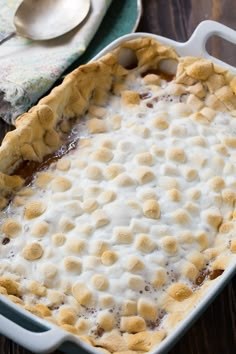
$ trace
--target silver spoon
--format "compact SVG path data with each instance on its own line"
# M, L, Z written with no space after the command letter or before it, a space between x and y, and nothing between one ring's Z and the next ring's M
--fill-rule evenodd
M12 32L5 34L3 38L0 38L0 44L12 37L18 35L34 40L49 40L60 36L68 32L80 24L88 14L90 7L90 0L23 0L17 9L15 13L13 22L16 30Z

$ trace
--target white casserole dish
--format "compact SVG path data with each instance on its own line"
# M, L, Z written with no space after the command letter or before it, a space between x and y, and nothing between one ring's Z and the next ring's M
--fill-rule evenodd
M0 295L0 333L33 352L48 353L58 348L70 354L78 353L78 347L80 352L100 353L99 351L79 341L79 339L56 326L38 318L30 313L19 308L4 297ZM184 56L188 55L207 58L236 73L236 69L210 56L207 52L205 46L209 37L216 35L236 44L236 33L235 31L213 21L204 21L197 28L190 39L185 43L179 43L169 39L155 35L143 33L137 33L124 36L115 41L108 46L97 55L94 60L98 59L118 46L124 41L130 40L139 37L150 37L162 43L173 47L180 56ZM158 354L163 354L169 350L204 310L221 290L236 272L236 264L232 264L217 280L214 285L210 289L207 295L173 331L158 347L153 353ZM124 58L126 62L130 58Z

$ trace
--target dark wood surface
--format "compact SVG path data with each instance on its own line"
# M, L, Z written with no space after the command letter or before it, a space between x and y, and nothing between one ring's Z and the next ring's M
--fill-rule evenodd
M137 31L154 33L180 41L187 40L199 22L206 19L216 20L233 28L236 29L236 0L143 0L143 15ZM178 342L168 354L232 354L236 353L236 276L209 307L204 313ZM217 38L213 38L208 45L209 50L214 55L236 66L236 46L229 45L225 42L221 41ZM30 354L30 352L20 347L11 341L1 336L0 337L0 354ZM3 135L11 128L0 121L0 134ZM61 352L57 351L53 354L58 354Z

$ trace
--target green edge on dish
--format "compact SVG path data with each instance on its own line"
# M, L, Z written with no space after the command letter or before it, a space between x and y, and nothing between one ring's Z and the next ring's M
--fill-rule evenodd
M113 41L119 37L134 31L139 20L141 15L141 1L129 0L113 0L98 30L91 42L85 53L81 56L66 70L65 74L71 71L80 65L85 63L89 61L105 47Z

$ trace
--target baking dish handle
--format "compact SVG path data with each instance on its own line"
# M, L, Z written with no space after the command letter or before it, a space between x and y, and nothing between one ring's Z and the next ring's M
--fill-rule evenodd
M207 20L200 23L193 33L189 40L183 44L182 51L181 55L185 54L182 52L190 53L194 56L199 56L203 57L208 58L219 64L224 65L224 67L228 67L229 70L234 71L236 70L234 67L212 56L207 52L206 47L207 40L211 37L215 35L224 39L236 45L236 31L220 23L211 20Z
M56 327L53 327L43 332L37 333L39 332L33 332L26 329L13 322L4 316L0 315L0 322L1 324L0 333L7 337L16 342L27 349L36 353L48 353L52 351L57 349L63 342L67 341L74 342L78 343L72 335L63 331Z

